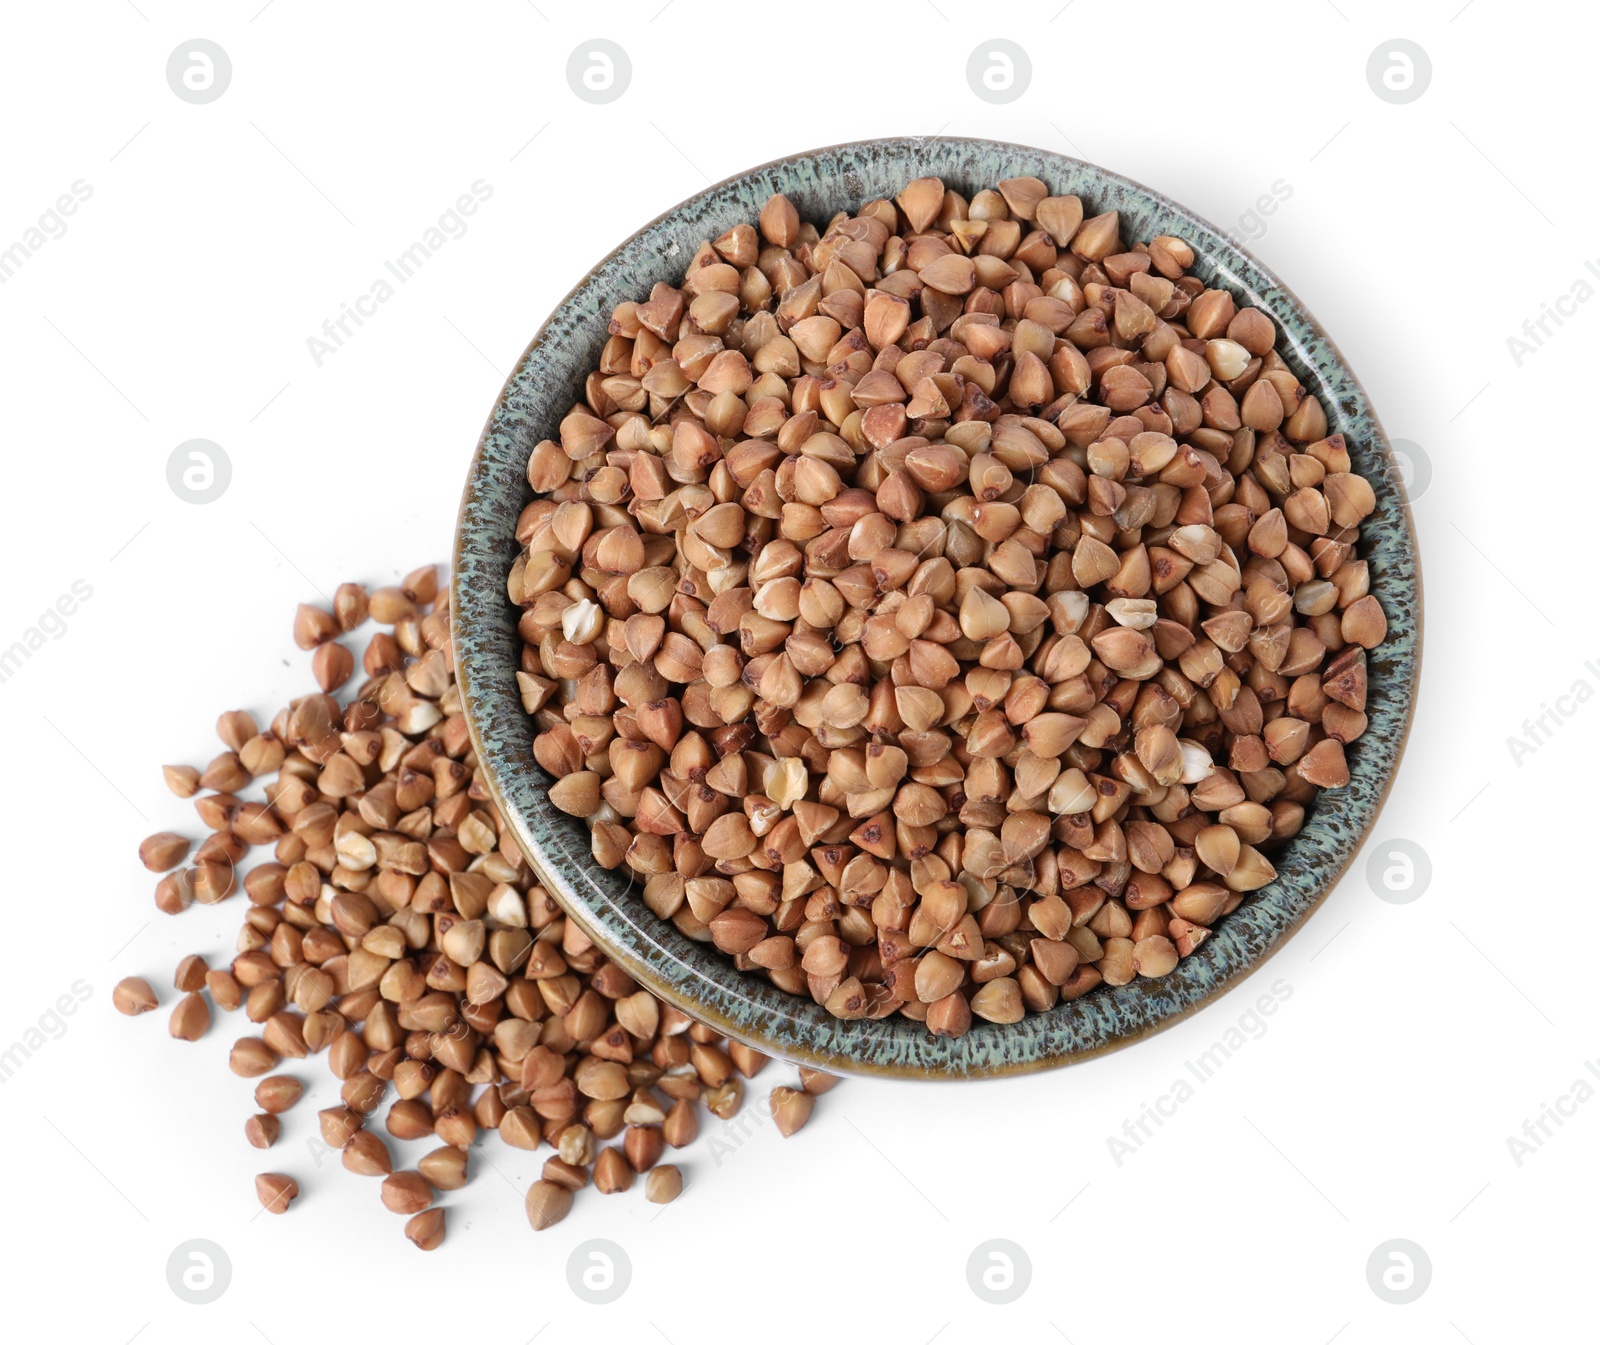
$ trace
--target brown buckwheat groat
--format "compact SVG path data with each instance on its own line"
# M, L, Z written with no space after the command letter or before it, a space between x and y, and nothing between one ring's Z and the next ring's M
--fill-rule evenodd
M1107 984L1168 975L1237 905L1276 876L1270 855L1300 828L1318 790L1348 782L1347 746L1364 731L1366 657L1386 630L1357 541L1376 498L1320 406L1276 352L1274 319L1190 274L1195 252L1182 238L1123 239L1118 218L1022 177L966 198L931 177L813 227L783 197L697 250L683 278L615 308L600 361L552 437L533 447L508 595L522 609L520 686L555 805L588 821L596 863L631 870L651 911L756 974L847 1019L901 1014L953 1036L980 1020L1006 1025Z

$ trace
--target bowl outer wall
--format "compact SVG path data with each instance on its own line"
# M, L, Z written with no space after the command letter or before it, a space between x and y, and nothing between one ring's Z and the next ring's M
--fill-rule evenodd
M642 228L591 270L544 322L508 380L480 438L461 503L452 576L453 646L470 733L489 791L545 887L603 951L658 997L760 1051L825 1071L923 1079L994 1077L1074 1063L1129 1044L1178 1021L1257 968L1320 905L1359 850L1393 781L1411 723L1420 669L1422 591L1416 539L1399 469L1366 394L1321 326L1270 271L1193 212L1120 175L1056 153L998 142L950 137L912 137L859 142L794 155L739 174L692 197ZM967 194L1007 177L1037 175L1057 194L1078 193L1089 213L1118 209L1126 240L1178 234L1195 248L1193 275L1271 313L1280 329L1277 351L1328 412L1329 432L1344 434L1357 470L1373 484L1378 506L1363 526L1361 549L1388 620L1387 640L1369 656L1368 730L1350 749L1351 784L1320 795L1303 829L1277 856L1278 877L1220 922L1213 936L1166 977L1105 988L1009 1026L981 1022L960 1038L937 1038L909 1019L840 1022L821 1007L742 972L711 945L693 942L648 910L626 872L601 870L591 857L586 824L555 809L547 797L551 779L531 758L533 730L514 681L521 646L505 586L518 514L529 497L524 468L533 444L554 434L597 360L615 304L644 297L656 281L678 282L699 243L755 216L769 195L780 190L815 224L927 174Z

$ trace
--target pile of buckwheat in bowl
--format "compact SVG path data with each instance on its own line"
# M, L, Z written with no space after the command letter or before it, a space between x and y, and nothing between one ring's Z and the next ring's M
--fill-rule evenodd
M1320 405L1277 353L1274 318L1189 274L1195 251L1179 236L1125 240L1116 211L1086 218L1081 200L1020 176L965 198L930 176L813 227L783 195L696 250L682 279L618 305L582 397L531 451L507 594L520 611L520 691L554 806L588 822L593 861L636 878L635 899L690 940L711 943L743 970L848 1020L900 1015L954 1038L980 1020L1008 1025L1094 990L1167 975L1275 873L1272 855L1300 830L1319 792L1347 784L1346 747L1366 729L1366 660L1387 629L1357 544L1376 497Z

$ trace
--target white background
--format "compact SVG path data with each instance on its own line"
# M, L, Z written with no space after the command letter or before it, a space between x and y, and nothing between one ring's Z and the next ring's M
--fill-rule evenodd
M0 1047L20 1039L79 980L91 996L3 1085L8 1334L76 1342L361 1339L400 1332L510 1342L730 1337L1113 1342L1133 1332L1219 1342L1506 1341L1593 1331L1587 1202L1597 1173L1600 1099L1585 1104L1518 1166L1506 1142L1600 1058L1593 1006L1589 795L1600 710L1589 703L1520 764L1506 740L1580 678L1595 687L1592 383L1600 304L1584 305L1518 366L1506 342L1600 258L1588 150L1597 20L1574 5L1234 0L1225 17L1193 3L747 5L345 4L95 0L11 11L0 51L0 111L7 129L0 248L19 238L79 178L93 196L0 287L6 582L0 586L0 647L81 579L93 595L1 689L10 955L0 985ZM537 1237L525 1225L520 1194L544 1158L484 1143L441 1250L425 1261L364 1181L306 1148L333 1083L316 1059L299 1071L316 1085L268 1156L243 1143L251 1087L224 1066L237 1018L191 1047L166 1037L172 966L186 952L227 955L239 904L161 917L133 852L144 833L195 821L162 787L159 763L209 759L215 713L241 704L265 716L311 683L288 632L295 603L446 559L463 471L502 379L543 317L587 267L640 224L712 181L781 154L856 138L942 130L1074 152L1153 186L1245 237L1323 321L1362 378L1391 435L1420 445L1433 479L1415 509L1428 583L1425 674L1410 750L1373 840L1410 839L1431 857L1432 886L1409 904L1380 901L1360 857L1324 907L1266 968L1225 999L1145 1044L1060 1074L961 1087L848 1081L791 1141L762 1124L719 1163L703 1143L683 1157L691 1189L670 1208L586 1192L567 1221ZM306 342L480 178L494 191L469 225L319 368ZM1290 996L1248 1043L1119 1166L1108 1144L1281 979ZM186 1305L167 1288L167 1256L190 1237L216 1241L232 1260L232 1286L211 1306ZM569 52L600 35L631 53L632 85L606 107L580 102L564 78ZM567 1257L592 1236L625 1248L634 1281L616 1304L589 1306L567 1288ZM1007 106L981 102L965 82L967 56L992 36L1024 45L1033 85ZM222 44L234 69L223 98L191 106L166 85L168 53L195 36ZM234 474L222 499L196 507L167 488L168 454L196 436L224 446ZM990 1237L1025 1249L1033 1283L1011 1306L989 1306L967 1288L967 1256ZM1422 98L1392 106L1367 86L1368 54L1395 36L1421 44L1434 72ZM1394 1237L1425 1248L1433 1281L1416 1303L1394 1307L1368 1288L1368 1255ZM250 1177L267 1166L296 1174L306 1194L287 1218L259 1217ZM111 986L132 973L162 990L164 1011L131 1022L111 1012ZM1261 233L1246 212L1279 181L1293 189Z

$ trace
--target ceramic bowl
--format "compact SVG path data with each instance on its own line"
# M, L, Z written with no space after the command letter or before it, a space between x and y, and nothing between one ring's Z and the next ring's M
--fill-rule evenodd
M1188 209L1120 175L1052 152L982 140L924 136L861 142L803 153L755 168L699 193L638 231L585 275L544 323L503 388L472 460L459 517L453 572L455 653L471 735L490 791L549 891L604 952L661 999L770 1055L833 1072L948 1079L994 1077L1073 1063L1134 1042L1185 1017L1255 969L1301 926L1337 882L1364 840L1393 780L1410 724L1420 662L1421 596L1418 555L1401 478L1368 397L1328 336L1290 291L1260 263ZM1210 939L1166 977L1106 988L1006 1027L979 1022L960 1039L939 1038L905 1019L845 1022L736 968L711 945L691 941L646 909L626 872L600 870L590 856L586 824L554 809L546 794L551 781L530 755L533 730L514 683L520 647L505 584L519 512L529 497L524 470L532 445L555 432L597 360L615 304L646 297L655 281L677 283L697 246L739 222L753 221L768 196L781 190L814 224L875 197L891 197L907 180L935 174L966 195L1013 175L1037 175L1056 193L1080 195L1089 214L1116 209L1127 241L1179 234L1195 247L1197 276L1272 314L1282 332L1277 351L1328 411L1329 432L1341 432L1377 496L1377 509L1364 525L1360 550L1371 566L1371 588L1388 616L1388 637L1369 661L1368 731L1351 747L1351 783L1318 799L1303 830L1275 856L1279 877L1221 921Z

